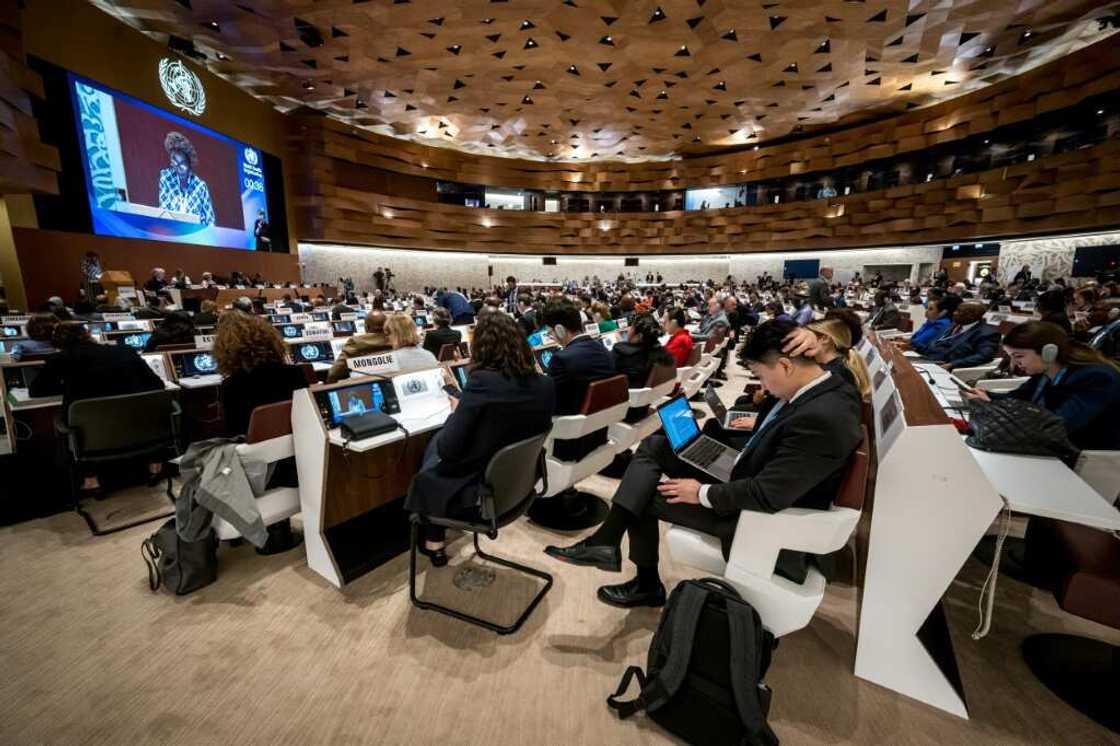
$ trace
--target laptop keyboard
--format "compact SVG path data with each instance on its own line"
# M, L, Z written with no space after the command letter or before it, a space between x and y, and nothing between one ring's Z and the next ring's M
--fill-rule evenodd
M700 466L705 467L709 466L717 460L722 453L724 449L722 445L712 439L704 438L689 448L687 454L688 458Z

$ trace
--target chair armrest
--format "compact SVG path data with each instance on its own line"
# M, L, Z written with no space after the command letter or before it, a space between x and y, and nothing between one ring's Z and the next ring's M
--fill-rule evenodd
M742 511L738 520L727 567L767 578L773 574L779 551L785 549L820 554L825 554L836 551L845 545L859 520L860 511L834 506L827 510L789 508L772 514L753 511Z

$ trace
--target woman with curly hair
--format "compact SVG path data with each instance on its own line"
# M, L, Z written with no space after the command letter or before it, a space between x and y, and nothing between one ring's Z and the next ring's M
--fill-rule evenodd
M545 432L550 429L555 397L553 380L536 372L532 351L513 318L503 313L488 313L479 317L475 328L472 355L473 369L459 400L452 399L452 412L439 433L429 443L421 469L413 480L405 505L409 511L430 516L477 518L478 490L484 471L491 457L505 446ZM437 568L447 564L444 529L429 526L424 541L418 548Z
M308 387L307 381L302 370L287 363L287 350L278 331L261 318L242 313L226 313L219 318L213 352L219 372L224 376L221 392L227 435L246 435L252 410L262 405L289 400L295 390Z
M206 182L195 173L198 165L198 155L193 145L186 136L176 131L171 131L165 137L164 146L170 161L170 167L160 170L158 187L159 203L160 208L174 212L195 215L203 226L214 225L216 221L212 201Z

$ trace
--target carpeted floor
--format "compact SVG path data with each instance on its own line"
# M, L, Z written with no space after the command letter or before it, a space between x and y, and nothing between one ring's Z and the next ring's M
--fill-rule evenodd
M620 723L603 703L627 665L641 663L659 614L651 609L626 613L596 602L596 585L624 577L555 563L540 552L545 544L572 541L522 521L507 529L492 549L554 573L554 589L518 634L505 638L433 613L414 610L408 602L407 556L399 557L338 592L305 567L302 548L275 557L258 557L250 546L221 549L219 582L188 597L150 593L138 545L159 522L96 539L76 514L62 514L0 530L0 743L378 744L633 744L672 743L641 716ZM946 605L973 719L963 721L853 677L855 590L835 583L811 626L782 640L767 680L775 691L771 722L784 744L958 744L973 743L1100 744L1120 741L1062 703L1035 681L1017 652L1021 639L1035 632L1066 631L1120 642L1120 634L1061 612L1049 595L1006 578L1000 583L992 633L980 643L969 639L984 567L970 560L948 594ZM458 540L452 567L426 573L429 593L509 618L535 587L498 569L493 584L481 587L468 540ZM609 498L615 483L596 476L582 486ZM664 563L667 583L686 577L687 570ZM730 402L735 384L720 389Z

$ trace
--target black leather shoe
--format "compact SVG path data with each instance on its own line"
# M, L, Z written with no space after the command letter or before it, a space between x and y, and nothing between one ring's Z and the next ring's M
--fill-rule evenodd
M595 567L603 571L616 572L621 571L621 552L619 547L588 545L585 540L569 547L547 546L544 551L550 556L571 564Z
M648 607L658 608L664 606L666 602L666 588L659 582L655 590L642 590L639 585L638 579L636 578L621 584L601 586L596 593L600 601L609 605L621 608Z

